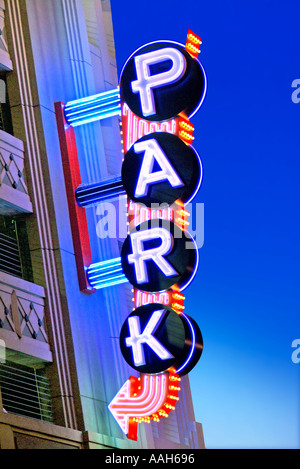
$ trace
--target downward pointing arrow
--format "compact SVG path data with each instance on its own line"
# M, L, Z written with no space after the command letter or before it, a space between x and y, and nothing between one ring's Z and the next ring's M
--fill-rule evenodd
M114 417L122 430L130 439L137 440L137 432L138 426L137 422L132 420L136 417L147 417L159 411L167 400L169 385L169 375L167 373L156 375L142 375L140 383L141 391L139 395L135 394L138 378L130 377L118 392L111 402L108 407Z

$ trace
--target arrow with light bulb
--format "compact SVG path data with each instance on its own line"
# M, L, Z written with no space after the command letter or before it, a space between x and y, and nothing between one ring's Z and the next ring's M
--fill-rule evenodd
M151 420L158 421L163 417L167 417L170 411L174 409L174 404L178 399L178 391L181 389L177 386L180 379L175 373L167 372L162 374L152 375L143 374L140 378L131 376L124 384L110 403L108 407L121 429L125 433L129 439L137 440L138 426L138 422L143 422L150 423Z

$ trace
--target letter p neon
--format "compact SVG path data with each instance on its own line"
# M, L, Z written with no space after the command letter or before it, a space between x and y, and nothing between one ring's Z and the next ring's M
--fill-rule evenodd
M169 47L149 52L134 57L137 79L131 83L131 88L134 93L139 93L142 112L145 117L156 114L155 100L153 94L153 88L157 88L171 84L179 80L184 74L186 67L186 60L183 54L178 49ZM170 60L172 64L169 70L154 74L151 74L151 66L167 61Z

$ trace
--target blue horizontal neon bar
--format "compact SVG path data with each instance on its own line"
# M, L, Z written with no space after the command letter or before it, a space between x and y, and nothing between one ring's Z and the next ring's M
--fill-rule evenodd
M100 289L128 282L128 281L123 272L121 262L121 258L120 257L92 264L88 267L87 272L87 278L91 287L95 289Z
M102 202L106 200L111 200L115 198L125 194L125 191L123 186L121 176L113 179L104 181L98 183L88 184L80 186L75 190L75 194L76 200L79 206L85 207L93 205Z
M121 111L120 94L119 88L112 90L88 97L68 102L64 108L64 114L67 123L73 127L74 127L92 122L114 116L120 115Z

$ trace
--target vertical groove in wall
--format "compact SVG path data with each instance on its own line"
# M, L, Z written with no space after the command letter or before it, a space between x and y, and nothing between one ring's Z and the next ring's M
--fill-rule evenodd
M67 35L67 39L69 54L72 70L75 95L73 99L85 97L96 92L100 92L100 89L94 90L95 85L92 68L89 69L89 48L85 50L85 39L88 47L88 36L86 31L79 24L79 19L81 4L81 0L62 0L64 19ZM128 315L127 304L122 303L122 299L126 297L121 286L95 293L102 297L106 306L106 313L112 339L112 362L115 363L115 370L116 392L118 386L123 385L129 374L128 364L122 359L120 360L118 337L123 320L122 316ZM85 164L86 171L89 181L84 182L94 182L108 176L107 165L107 159L102 138L102 133L101 122L94 125L83 126L79 129L77 134L81 139L81 143L84 149L85 156L79 155L83 164ZM115 257L118 250L118 241L108 237L103 239L97 238L98 254L99 258L93 259L94 262ZM97 222L96 207L88 209L93 211L95 231ZM106 41L101 47L106 48ZM91 238L96 236L91 234ZM108 62L105 66L109 66ZM104 392L106 395L106 388Z
M67 36L67 41L74 85L75 94L74 99L78 99L95 93L94 86L94 81L92 73L92 69L89 63L89 50L84 51L84 45L85 38L88 47L88 37L86 31L86 38L83 37L84 33L80 27L78 17L82 0L62 0L62 6ZM76 130L81 137L81 141L85 154L80 156L84 162L88 180L82 182L89 183L99 181L108 176L106 157L102 139L102 132L101 125L99 122L92 125L83 126ZM98 237L97 244L99 258L94 260L97 261L109 258L113 255L111 247L112 240L105 239L101 240ZM93 218L95 228L97 223L96 207L88 209L93 211ZM82 7L82 15L85 11Z
M76 95L74 99L84 98L95 92L90 89L86 68L88 66L82 45L81 30L78 21L76 4L76 0L62 0L62 6L67 34L66 36L68 45L71 68L72 68L72 75L74 83L74 88ZM80 132L84 135L83 141L85 148L85 153L86 169L88 177L88 182L94 182L95 178L99 180L101 176L100 166L97 163L97 156L93 147L92 142L95 137L93 134L93 128L85 126L77 131Z
M69 428L77 428L70 373L63 321L63 313L60 299L59 284L55 261L51 231L51 222L47 204L47 198L44 184L40 152L31 91L29 70L26 53L20 7L20 2L16 0L10 0L7 4L8 17L12 33L12 44L21 101L19 106L22 113L26 139L28 165L32 181L34 206L37 220L45 278L50 320L53 333L54 354L56 359L65 424Z
M78 26L76 15L76 2L73 0L66 0L62 2L63 11L65 18L65 23L67 34L68 42L71 64L73 71L73 76L77 98L82 98L88 95L89 92L87 83L85 79L84 66L83 62L84 58L82 49L80 41L80 29Z

